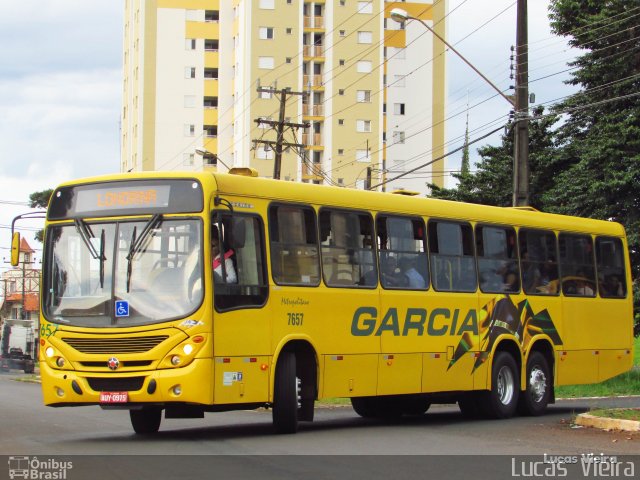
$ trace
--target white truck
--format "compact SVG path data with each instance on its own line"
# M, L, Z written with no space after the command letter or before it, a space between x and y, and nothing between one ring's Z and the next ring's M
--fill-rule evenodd
M19 325L12 325L9 321L5 321L2 329L2 333L0 363L0 370L4 371L8 371L12 369L20 369L27 373L34 373L33 344L33 340L34 336L31 328Z

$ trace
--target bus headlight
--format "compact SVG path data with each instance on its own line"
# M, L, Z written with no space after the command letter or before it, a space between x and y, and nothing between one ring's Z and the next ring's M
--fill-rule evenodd
M207 344L205 335L201 334L187 338L181 343L177 345L169 351L160 364L160 368L169 368L184 367L190 364L198 354L199 351Z
M173 355L170 360L172 365L176 366L180 364L181 362L181 360L179 356L177 355Z
M56 365L60 368L64 367L65 363L65 359L62 357L58 357L56 360Z
M185 355L190 355L193 351L193 346L190 344L185 344L183 347L183 351Z
M55 350L50 346L51 347L47 347L45 351L45 355L49 358L52 358L55 354Z

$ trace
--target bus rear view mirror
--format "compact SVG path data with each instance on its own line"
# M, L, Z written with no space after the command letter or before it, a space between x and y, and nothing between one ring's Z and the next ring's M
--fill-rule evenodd
M20 240L20 236L19 232L14 232L12 237L11 250L11 266L18 266L19 262Z

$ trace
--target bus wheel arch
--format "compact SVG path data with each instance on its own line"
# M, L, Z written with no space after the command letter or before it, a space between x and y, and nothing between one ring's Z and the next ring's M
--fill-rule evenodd
M509 418L513 416L517 409L520 391L520 376L522 361L520 348L515 341L507 339L500 342L493 351L491 368L490 389L482 393L479 399L482 412L487 416L493 418Z
M518 406L518 410L522 415L537 416L542 415L545 411L548 404L555 402L554 389L554 379L553 375L554 367L554 363L553 348L547 340L539 340L531 348L529 353L524 371L523 385L524 389L521 391Z
M277 433L296 433L298 426L298 421L312 421L314 414L314 406L318 393L318 362L315 350L311 344L304 340L294 340L287 343L281 350L277 358L273 381L273 422Z

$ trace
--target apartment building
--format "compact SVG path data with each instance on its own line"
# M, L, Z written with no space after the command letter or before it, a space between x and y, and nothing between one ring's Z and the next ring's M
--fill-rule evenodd
M224 171L233 166L251 166L263 177L273 177L278 122L284 121L280 179L365 189L368 184L378 190L403 189L427 194L426 183L442 184L443 159L419 169L418 167L444 155L445 77L444 47L419 21L400 24L389 18L390 9L400 7L446 36L446 0L403 2L340 0L125 0L124 57L121 170L205 170Z

